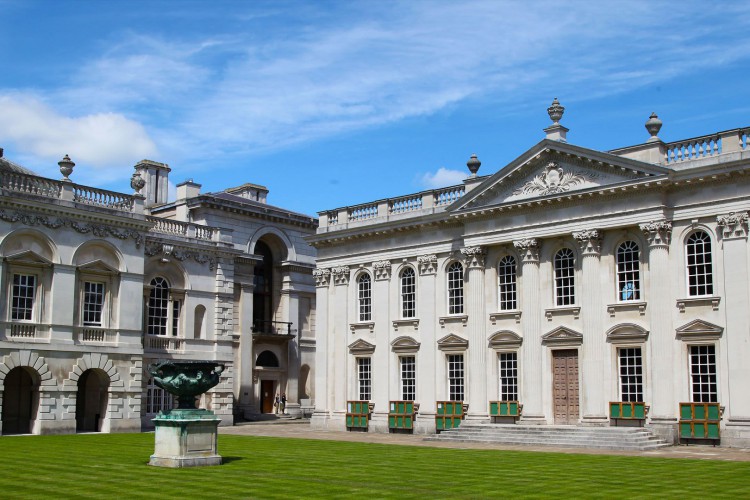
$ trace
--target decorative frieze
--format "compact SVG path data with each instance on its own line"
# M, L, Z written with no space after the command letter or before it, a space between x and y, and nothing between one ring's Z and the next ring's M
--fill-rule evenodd
M437 263L437 256L433 254L434 255L422 255L417 258L419 269L421 275L434 274L436 273Z
M485 262L486 250L480 246L470 247L462 248L461 251L464 257L467 267L472 268L483 268Z
M734 237L741 238L746 238L748 234L748 212L731 212L726 215L721 215L717 217L717 224L719 231L716 231L726 239Z
M662 220L654 221L638 225L648 240L650 247L663 247L668 248L671 237L672 225L672 221Z
M521 186L513 192L513 195L529 195L542 196L567 192L577 185L592 182L598 174L591 172L582 172L566 171L556 162L552 161L547 164L543 173L536 176Z
M335 285L348 285L349 281L350 270L348 266L338 266L331 269L333 280Z
M329 286L331 274L331 270L329 269L315 268L312 273L316 283L316 286L321 287L325 287Z
M595 229L590 229L572 233L573 237L579 246L584 256L599 256L601 248L601 235L599 231Z
M373 262L373 269L374 275L376 280L385 280L390 279L391 273L391 262L387 260Z
M144 239L142 234L137 231L130 229L122 229L106 225L99 224L83 223L67 218L55 217L51 218L46 216L21 212L17 211L13 213L0 209L0 219L6 222L12 223L19 222L25 225L32 226L37 226L41 225L50 229L57 229L63 227L68 227L82 234L92 234L100 238L113 237L123 240L130 238L134 238L137 249L142 244Z
M182 249L170 244L152 243L146 245L144 252L146 256L154 256L163 253L162 262L166 263L172 258L179 261L183 261L191 259L200 264L209 264L209 269L214 270L217 261L215 257L189 249Z
M532 238L513 241L514 247L518 250L523 262L539 262L539 245L537 239Z

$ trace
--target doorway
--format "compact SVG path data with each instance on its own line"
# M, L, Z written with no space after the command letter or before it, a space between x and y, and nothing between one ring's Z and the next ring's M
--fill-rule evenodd
M108 399L108 390L109 380L107 376L99 373L96 370L88 369L79 377L76 404L76 428L77 432L101 432L103 421L106 415Z
M36 412L35 408L38 395L31 375L24 367L16 367L7 373L4 383L4 387L2 411L2 434L31 434L31 424Z
M275 396L274 391L274 380L261 380L261 413L274 413L274 409L273 405Z
M579 400L578 351L574 349L552 351L553 363L553 380L554 416L555 424L564 425L572 425L577 423L579 418Z

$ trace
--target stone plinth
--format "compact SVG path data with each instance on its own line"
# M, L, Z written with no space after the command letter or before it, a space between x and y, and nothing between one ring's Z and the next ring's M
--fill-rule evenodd
M170 411L160 413L153 421L155 425L155 452L151 457L148 465L175 468L201 466L218 465L222 464L222 458L217 452L217 427L221 420L211 411L200 409L175 409Z

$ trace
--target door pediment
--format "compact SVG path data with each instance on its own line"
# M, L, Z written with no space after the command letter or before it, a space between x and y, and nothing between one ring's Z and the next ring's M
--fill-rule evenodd
M553 330L542 336L542 345L559 345L574 346L581 345L583 340L583 334L562 326Z

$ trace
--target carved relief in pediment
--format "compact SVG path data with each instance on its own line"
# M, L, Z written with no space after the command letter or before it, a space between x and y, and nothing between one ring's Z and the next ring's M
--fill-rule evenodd
M507 330L497 332L489 337L488 342L488 347L495 349L512 348L518 348L522 345L523 338L514 332Z
M724 328L720 326L698 319L696 319L676 329L676 335L678 339L685 340L714 340L720 338L723 333Z
M449 334L442 338L437 341L438 347L441 350L464 350L468 349L468 340L461 337L455 334Z
M362 339L358 339L349 345L348 347L350 354L357 355L373 354L376 346Z
M580 333L562 326L553 330L542 336L542 345L582 345L583 335Z

